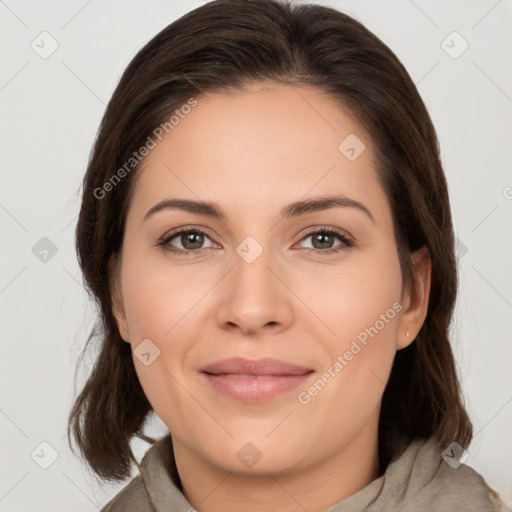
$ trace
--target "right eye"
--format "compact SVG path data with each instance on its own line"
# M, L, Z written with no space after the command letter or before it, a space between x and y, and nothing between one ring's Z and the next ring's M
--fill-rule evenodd
M205 232L196 228L192 229L182 229L163 236L165 237L157 244L168 252L182 254L187 256L191 253L197 253L214 246L214 245L207 247L200 247L204 244L205 238L211 240ZM177 247L172 243L175 239L182 247Z

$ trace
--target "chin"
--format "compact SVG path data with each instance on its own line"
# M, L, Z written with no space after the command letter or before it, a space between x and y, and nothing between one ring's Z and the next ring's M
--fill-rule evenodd
M292 470L296 470L298 465L303 462L303 454L300 450L300 442L295 450L292 446L288 450L283 451L282 443L274 444L268 441L260 443L257 441L237 442L235 446L224 447L221 454L215 454L214 459L212 461L216 466L221 467L228 471L249 476L262 477L268 477L268 473L273 475L284 474ZM226 456L227 451L230 455Z

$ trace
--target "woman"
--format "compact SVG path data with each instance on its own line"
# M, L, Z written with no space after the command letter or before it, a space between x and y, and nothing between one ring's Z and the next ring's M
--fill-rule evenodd
M448 334L456 294L457 278L449 198L433 125L415 86L396 56L359 22L330 8L265 0L216 0L192 11L164 29L137 54L124 73L107 108L86 173L76 239L80 266L101 313L98 334L102 343L96 364L70 415L69 430L92 469L103 479L121 481L129 477L133 462L141 472L102 510L106 511L176 510L385 511L506 510L505 505L480 475L462 462L472 437L472 426L463 404ZM170 432L161 440L147 439L142 430L150 411L157 413ZM153 444L139 466L129 446L134 435Z

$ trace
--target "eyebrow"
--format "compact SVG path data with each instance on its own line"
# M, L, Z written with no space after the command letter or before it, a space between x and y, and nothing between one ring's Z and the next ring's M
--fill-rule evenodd
M364 213L375 223L375 219L369 209L361 203L343 195L336 195L334 196L327 196L298 201L290 204L281 210L280 214L283 219L300 216L337 207L350 207L355 208ZM157 212L166 209L180 209L192 213L206 216L218 219L225 219L226 215L218 205L214 203L208 202L185 199L168 199L160 202L153 206L146 214L143 220L145 221Z

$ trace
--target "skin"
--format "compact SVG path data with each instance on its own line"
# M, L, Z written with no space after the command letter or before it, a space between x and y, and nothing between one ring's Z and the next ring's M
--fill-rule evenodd
M362 127L340 106L316 88L260 83L230 94L208 94L146 157L128 212L124 240L113 289L113 308L122 338L135 348L146 338L157 346L161 354L147 367L135 356L134 364L142 386L155 411L173 434L176 462L186 499L198 510L212 512L243 510L322 511L356 492L380 476L378 464L378 422L382 395L397 351L411 343L426 317L430 282L430 259L425 248L412 256L416 271L414 294L409 293L403 283L393 232L391 207L376 175L372 144ZM250 358L276 357L316 370L306 384L262 404L244 403L222 396L205 384L198 369L208 363L233 356ZM359 333L371 326L397 302L403 307L308 404L299 403L298 393L309 388L346 351ZM279 210L297 200L340 193L367 206L375 221L355 207L336 207L281 220ZM216 202L227 216L223 221L177 209L164 209L143 220L148 209L170 197ZM203 247L202 253L176 255L156 245L163 236L182 226L198 228L206 232L204 240L188 246L186 237L176 237L167 245L191 252ZM322 244L309 235L322 226L338 228L355 240L355 246L327 255L324 250L344 244L334 235ZM355 134L367 147L355 161L349 161L337 147L350 134ZM253 237L264 250L254 262L248 264L235 250L247 236ZM250 441L262 456L252 467L247 467L236 455Z

